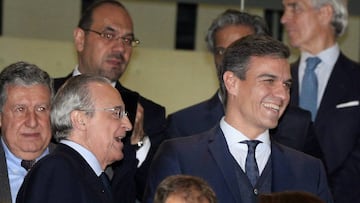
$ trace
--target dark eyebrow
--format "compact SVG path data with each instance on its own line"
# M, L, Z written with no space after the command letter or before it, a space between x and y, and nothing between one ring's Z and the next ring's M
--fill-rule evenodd
M272 78L276 78L278 77L272 74L265 73L263 74L262 74L256 77L259 78L267 77Z
M267 77L268 78L277 79L278 77L272 74L265 73L260 75L256 78L262 78ZM286 80L285 79L284 83L292 83L292 81L293 83L292 78L290 78Z

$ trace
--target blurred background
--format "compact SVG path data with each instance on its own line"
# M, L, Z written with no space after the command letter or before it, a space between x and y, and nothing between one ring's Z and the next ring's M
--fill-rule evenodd
M270 26L273 36L287 44L287 40L280 22L282 11L281 0L250 0L244 1L234 0L121 0L133 17L135 36L141 40L140 46L135 48L130 64L121 81L125 86L166 107L168 114L180 109L199 102L212 96L218 86L212 56L206 49L205 35L212 20L225 10L229 8L238 9L264 17ZM0 0L0 69L10 64L20 60L33 63L45 70L53 77L60 77L69 74L76 65L76 55L73 43L72 33L80 17L82 11L95 0L33 0L29 1L19 0ZM350 14L347 33L340 40L340 46L344 53L352 59L358 62L360 61L360 1L348 1ZM292 49L291 62L297 59L298 53Z

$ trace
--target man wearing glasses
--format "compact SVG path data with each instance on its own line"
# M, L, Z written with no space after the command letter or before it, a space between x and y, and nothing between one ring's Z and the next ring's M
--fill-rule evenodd
M59 142L53 153L39 161L30 171L24 180L17 197L17 202L35 203L44 202L54 202L81 203L96 202L111 203L114 199L109 181L104 172L106 167L116 161L121 160L124 156L122 151L123 145L121 139L125 137L127 131L131 131L132 127L125 111L125 106L119 93L116 89L112 87L110 81L103 77L97 76L90 76L85 74L70 78L59 90L54 99L51 109L51 123L55 140Z
M105 0L107 1L100 1L89 7L84 13L73 33L76 48L78 55L78 65L71 74L63 78L58 78L54 80L55 89L57 89L69 78L76 75L83 74L99 75L108 78L112 84L121 94L127 110L129 113L129 120L134 127L132 131L129 131L124 141L124 160L117 162L106 170L112 180L112 185L117 197L121 198L121 202L134 202L136 196L141 200L149 166L154 153L161 141L165 125L165 108L141 96L137 93L124 87L120 84L119 79L126 69L131 57L133 47L141 42L135 38L132 20L128 12L124 6L117 1ZM118 190L122 191L126 191L127 200L120 196Z

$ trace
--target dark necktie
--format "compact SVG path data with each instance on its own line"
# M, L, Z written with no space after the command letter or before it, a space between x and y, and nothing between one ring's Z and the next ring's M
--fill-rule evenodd
M315 70L317 66L321 61L318 57L310 57L306 59L306 66L304 76L302 81L300 99L299 104L302 108L310 111L312 116L312 120L314 121L316 116L317 110L317 104L318 86L318 82L317 77L315 73Z
M249 140L245 141L240 142L248 145L248 151L246 159L245 168L246 175L247 175L249 179L252 186L256 186L255 185L259 176L259 171L256 160L255 156L255 152L256 146L262 141L254 140Z
M27 170L28 171L31 169L34 164L35 164L36 160L22 160L21 162L21 166Z
M100 178L105 188L107 194L111 199L112 197L112 195L110 182L108 177L105 172L102 172L100 176Z

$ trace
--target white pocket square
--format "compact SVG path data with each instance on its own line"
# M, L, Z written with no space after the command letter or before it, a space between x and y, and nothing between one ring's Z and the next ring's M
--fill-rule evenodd
M348 107L359 106L359 102L357 99L356 101L352 101L344 103L343 103L336 105L336 108L344 108Z

